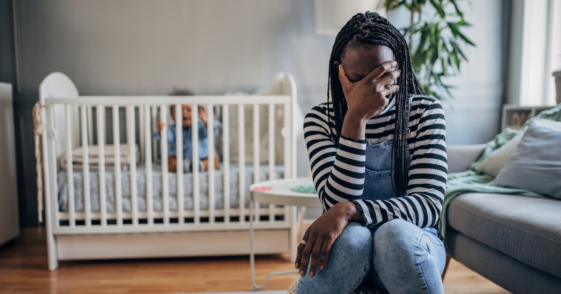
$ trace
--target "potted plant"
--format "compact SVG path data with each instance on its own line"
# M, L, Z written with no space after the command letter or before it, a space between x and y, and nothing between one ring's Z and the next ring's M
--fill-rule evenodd
M463 62L468 62L468 57L465 51L466 46L477 46L464 34L463 29L471 25L464 18L464 13L459 5L460 0L385 0L384 5L387 11L403 7L410 11L410 26L403 29L403 33L409 45L413 68L426 94L441 100L454 97L450 91L453 87L445 82L443 78L455 76L461 72L461 66Z

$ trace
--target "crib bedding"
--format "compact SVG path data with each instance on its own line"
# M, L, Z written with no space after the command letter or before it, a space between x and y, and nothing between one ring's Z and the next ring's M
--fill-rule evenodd
M152 168L152 195L154 211L162 211L163 207L162 194L162 174L160 166L156 165ZM59 211L67 212L69 204L68 197L67 171L62 170L57 173L58 200ZM230 208L239 208L239 167L231 167L229 174L229 185L228 185ZM145 166L139 166L136 171L138 211L146 211L146 170ZM115 177L113 171L105 171L106 212L116 212L115 191ZM84 211L83 173L77 170L73 175L74 201L75 211L79 212ZM224 196L223 181L224 173L222 169L214 170L214 209L224 209ZM91 212L100 212L99 181L99 172L91 171L89 175ZM130 190L130 171L121 171L122 207L124 212L130 212L132 207ZM183 173L184 193L183 201L185 210L193 210L193 173ZM208 190L209 190L208 172L200 172L199 177L199 191L200 209L205 210L209 208ZM177 211L177 173L168 173L169 193L169 211ZM254 166L246 166L244 175L245 191L243 199L245 207L249 207L249 187L254 181ZM259 167L259 178L261 182L269 179L269 167L264 165ZM284 166L274 166L274 179L284 178Z

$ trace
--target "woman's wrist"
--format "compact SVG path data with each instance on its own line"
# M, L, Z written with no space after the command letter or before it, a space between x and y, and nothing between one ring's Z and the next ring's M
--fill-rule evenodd
M351 112L347 112L344 119L342 128L341 135L347 138L351 138L357 140L365 140L365 131L367 119L366 119L360 115L357 115Z
M357 208L356 204L351 201L348 201L344 202L340 202L333 207L337 207L338 213L339 211L340 216L348 221L353 221L358 222L362 221L362 214L358 208Z

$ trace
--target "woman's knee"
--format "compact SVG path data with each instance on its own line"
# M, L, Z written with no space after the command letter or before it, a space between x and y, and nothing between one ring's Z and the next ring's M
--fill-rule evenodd
M335 241L329 251L327 268L333 269L341 266L345 267L354 263L370 262L373 248L373 239L371 231L367 228L355 222L350 222L345 228Z
M367 228L355 222L351 222L345 228L335 241L331 248L328 255L327 266L322 270L318 269L315 276L312 278L308 275L300 278L297 290L297 293L347 293L355 288L365 279L370 275L371 259L373 244L373 239L371 231ZM320 255L320 260L325 257ZM310 266L308 264L308 272Z
M356 222L349 222L349 223L342 232L340 236L336 240L333 246L343 247L347 250L360 250L365 248L363 247L371 247L373 242L372 235L371 231L367 228Z
M419 228L413 224L398 218L397 220L393 220L383 224L374 233L374 247L375 252L384 252L384 255L388 256L392 254L412 254L416 249L418 242L418 232Z

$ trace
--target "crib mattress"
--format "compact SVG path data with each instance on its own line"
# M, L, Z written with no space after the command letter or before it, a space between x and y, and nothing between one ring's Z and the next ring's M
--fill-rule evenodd
M163 207L162 194L162 175L160 166L154 165L152 172L152 195L154 211L162 211ZM67 172L62 170L57 173L58 197L59 210L65 212L69 210ZM239 208L239 167L230 168L228 189L229 193L230 208ZM224 209L224 172L221 168L214 171L214 205L215 209ZM111 212L116 212L115 191L115 177L113 171L105 171L106 211ZM139 211L146 211L146 168L140 165L137 169L137 199ZM74 201L75 211L79 212L84 210L83 172L78 171L73 173ZM100 212L99 184L99 174L96 170L89 173L91 209L94 212ZM130 171L121 171L122 206L124 212L130 212L132 207L130 190ZM201 210L209 209L209 199L208 195L209 185L209 172L200 172L199 177L199 197ZM193 177L191 172L182 175L184 186L183 206L185 210L193 210ZM169 194L169 208L172 212L177 210L177 174L168 172ZM243 196L244 207L249 207L249 187L254 181L254 167L246 166L244 175L245 189ZM259 181L269 180L269 167L264 165L259 168ZM284 178L284 166L274 166L274 179Z

